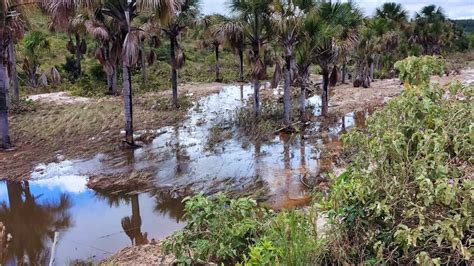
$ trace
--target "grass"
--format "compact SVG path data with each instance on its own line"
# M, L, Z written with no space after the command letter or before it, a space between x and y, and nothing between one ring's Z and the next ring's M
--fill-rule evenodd
M266 141L271 140L278 130L284 126L282 121L283 115L283 104L274 101L266 100L263 101L261 107L261 115L259 118L255 118L253 107L253 101L249 100L244 107L236 111L234 118L234 122L242 136L248 137L252 140L257 140ZM298 100L294 96L291 103L291 115L292 123L298 122L299 118ZM306 111L311 114L314 106L307 106ZM296 127L295 130L299 130Z

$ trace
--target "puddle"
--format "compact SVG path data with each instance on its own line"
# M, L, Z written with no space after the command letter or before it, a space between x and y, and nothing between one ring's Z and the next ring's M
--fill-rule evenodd
M182 220L183 210L180 199L172 199L163 195L150 193L126 197L106 197L84 187L86 177L71 176L19 183L9 182L0 182L0 219L4 224L12 237L10 244L0 263L4 265L48 265L55 232L59 232L55 253L55 265L68 265L75 260L90 261L96 261L106 258L124 247L161 239L184 226L186 222Z
M194 193L202 191L209 193L223 190L247 193L255 191L265 191L265 203L276 209L305 204L310 199L305 186L301 181L302 177L313 179L321 178L328 171L332 169L337 152L340 147L339 135L353 126L365 126L366 112L351 113L323 124L316 122L301 133L290 136L284 134L276 135L270 142L256 143L237 136L235 132L233 136L209 149L207 145L210 129L217 124L225 124L252 95L253 89L249 86L228 86L218 93L202 98L189 112L189 118L179 126L156 129L156 139L136 150L125 150L106 155L99 154L92 158L83 160L64 160L46 165L40 164L32 171L30 183L4 183L0 185L0 198L3 203L0 216L13 235L13 241L7 257L7 264L16 264L26 257L41 264L48 259L55 231L61 232L56 252L58 266L76 259L97 261L133 243L140 244L145 238L145 231L150 242L152 238L158 240L183 226L180 198L173 199L169 194L154 192L173 187L190 187ZM111 197L100 195L84 186L91 175L105 175L117 173L129 173L143 171L151 174L153 191L130 197ZM320 97L315 96L308 99L308 103L316 105L314 115L319 116ZM135 229L126 233L122 224L124 217L129 217L125 224Z

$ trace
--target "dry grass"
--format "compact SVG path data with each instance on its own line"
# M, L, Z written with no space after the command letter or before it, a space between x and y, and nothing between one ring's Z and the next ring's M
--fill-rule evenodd
M40 162L52 162L57 154L61 154L69 158L84 158L99 152L108 152L121 147L121 131L123 127L123 117L122 102L120 98L103 98L94 103L61 105L44 103L37 104L34 110L12 115L10 119L12 141L16 150L8 152L0 152L0 178L6 178L15 179L28 178L28 174L33 166ZM135 130L148 129L153 129L169 125L173 125L183 120L186 116L187 110L192 104L191 99L185 96L181 98L180 103L181 108L177 110L171 107L170 99L165 99L157 95L151 96L137 97L134 106L134 122Z

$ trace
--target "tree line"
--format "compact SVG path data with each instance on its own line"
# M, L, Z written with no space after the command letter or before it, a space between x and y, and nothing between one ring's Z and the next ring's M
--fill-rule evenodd
M410 55L440 55L451 51L468 49L471 45L462 29L446 17L442 8L432 5L425 6L410 19L408 13L400 3L386 3L376 9L374 17L366 17L354 2L307 0L230 0L228 4L233 14L229 17L218 14L203 16L199 9L199 0L30 0L0 1L0 122L1 146L6 149L11 147L9 134L7 97L8 87L12 90L11 102L16 103L20 100L15 45L24 38L26 53L21 67L26 73L28 86L37 85L38 50L50 46L44 35L38 32L28 33L28 21L24 12L29 8L40 8L50 19L49 29L56 32L66 32L69 37L66 49L75 56L72 64L73 78L78 79L82 74L81 62L87 50L87 36L94 40L96 48L94 54L106 73L108 93L115 95L122 94L124 104L125 142L134 146L133 133L132 70L140 69L142 84L147 82L147 64L151 65L156 58L153 48L159 47L164 39L170 42L169 58L173 105L178 109L178 70L184 66L186 57L182 42L183 35L190 29L200 36L205 47L211 47L215 55L216 81L220 81L219 55L222 48L226 47L235 53L239 61L239 81L243 81L246 75L244 68L244 58L248 58L250 64L247 75L254 89L253 102L254 115L257 119L261 114L260 84L266 77L267 68L271 63L275 67L271 85L276 86L283 81L284 95L283 123L290 125L291 87L300 87L300 94L298 102L301 120L305 120L306 98L311 66L317 66L322 76L322 116L328 115L329 88L340 82L346 84L350 76L354 87L367 87L377 78L389 78L395 76L394 62ZM51 68L51 77L58 83L60 78L57 69ZM122 76L122 87L118 83L118 73ZM270 52L273 56L272 61L266 58Z

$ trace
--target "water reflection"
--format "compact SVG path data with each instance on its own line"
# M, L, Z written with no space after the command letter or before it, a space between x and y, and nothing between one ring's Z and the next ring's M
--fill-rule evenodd
M69 197L63 193L59 194L54 200L42 200L42 194L35 194L31 193L29 182L13 182L7 181L5 185L7 192L8 202L2 200L0 210L0 219L5 225L7 233L11 234L12 239L8 249L7 255L1 263L3 265L7 264L26 265L30 264L37 265L44 265L49 261L50 251L49 246L53 240L55 232L69 228L72 224L70 212L71 204Z
M66 191L62 185L68 182L68 178L62 179L56 176L58 186L44 180L39 180L18 183L14 182L0 182L0 221L5 225L7 233L11 234L12 239L0 265L44 265L48 264L55 232L59 232L59 239L57 243L55 261L57 265L66 265L75 260L88 261L98 261L129 245L146 243L153 238L157 241L183 227L185 223L182 219L183 212L182 199L174 199L155 192L131 195L117 194L109 195L99 194L84 187L79 190Z

